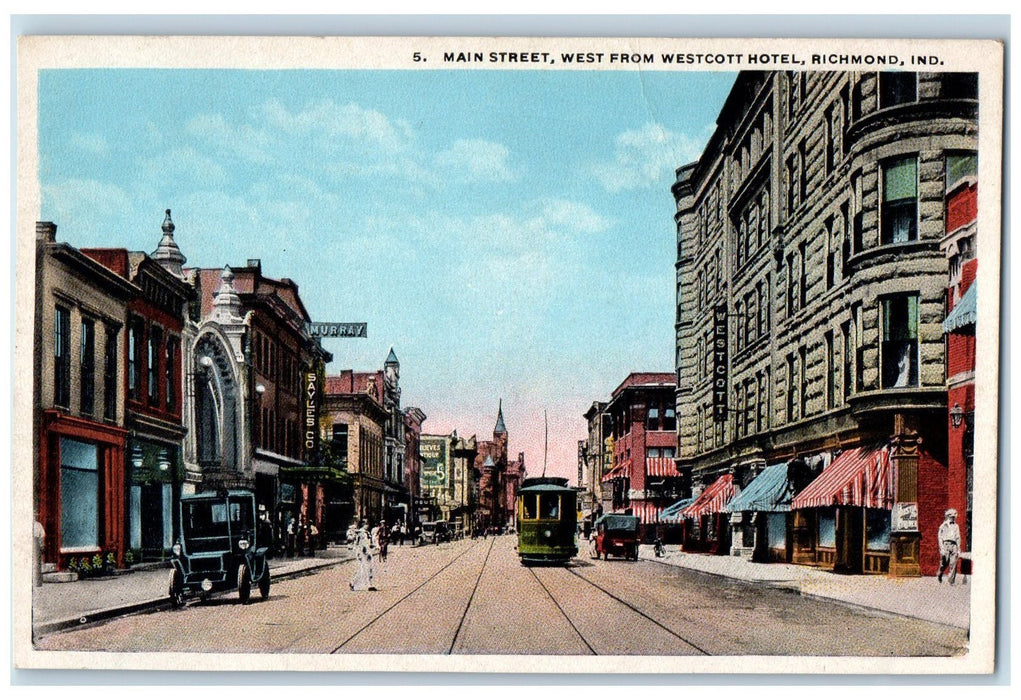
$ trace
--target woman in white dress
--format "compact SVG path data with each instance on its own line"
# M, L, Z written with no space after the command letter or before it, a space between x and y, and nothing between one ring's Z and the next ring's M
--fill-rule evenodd
M355 552L357 559L357 567L354 577L349 585L352 590L376 590L373 584L375 569L372 542L364 520L361 520L351 545Z

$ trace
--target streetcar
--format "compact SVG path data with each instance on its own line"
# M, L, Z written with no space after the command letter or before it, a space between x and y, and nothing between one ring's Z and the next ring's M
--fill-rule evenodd
M528 566L539 564L563 565L570 561L578 553L577 534L576 490L567 486L568 479L561 477L533 477L524 479L517 497L516 512L516 528L518 535L518 553L523 565Z

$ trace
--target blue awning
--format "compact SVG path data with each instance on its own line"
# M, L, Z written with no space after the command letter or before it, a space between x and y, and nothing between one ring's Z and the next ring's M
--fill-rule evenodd
M947 316L943 324L943 329L945 333L949 333L954 332L963 327L969 325L975 325L977 313L977 280L968 289Z
M785 512L790 510L790 504L794 494L789 486L787 478L787 463L779 463L768 467L744 489L723 509L727 512L753 511L760 512Z
M676 502L660 511L659 518L662 521L680 521L679 513L684 508L694 502L695 498L688 498Z

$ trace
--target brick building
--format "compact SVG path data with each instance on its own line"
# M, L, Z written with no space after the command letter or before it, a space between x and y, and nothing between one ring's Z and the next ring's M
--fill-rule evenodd
M681 474L676 470L674 458L677 441L677 425L675 413L676 386L674 373L632 373L614 390L604 412L609 421L613 450L612 470L603 477L603 486L611 491L610 512L631 511L641 519L644 531L650 538L658 525L658 512L680 498L683 484Z
M582 490L582 498L580 507L583 517L591 523L605 511L612 510L612 492L603 488L602 479L609 469L612 462L612 449L611 424L605 412L607 403L600 401L594 401L587 411L583 414L587 424L587 435L585 440L580 441L579 451L580 469L579 486Z
M42 559L44 570L75 568L82 559L112 555L118 565L123 567L128 546L125 460L126 430L123 379L126 375L125 343L129 304L140 296L141 288L66 243L56 242L56 224L39 221L36 226L36 266L33 440L37 461L34 488L36 518L45 531Z
M127 336L122 350L126 367L126 427L129 431L125 449L127 485L126 505L128 546L135 561L160 560L167 556L179 531L178 504L186 478L181 450L185 432L183 417L183 357L186 347L183 341L187 306L194 294L193 288L184 282L181 265L185 260L173 239L174 226L168 209L162 226L163 236L153 255L119 249L82 249L83 253L137 286L140 293L128 303Z
M853 571L870 570L917 576L928 516L939 509L940 497L916 485L947 480L946 348L941 331L948 261L939 246L946 233L945 200L951 163L977 152L977 76L930 73L741 72L722 109L714 133L698 162L679 168L673 190L677 205L676 350L679 469L692 475L696 494L727 476L739 492L769 465L788 463L793 482L824 476L826 468L849 469L847 479L822 499L829 505L795 510L790 514L790 550L793 560Z
M974 431L976 346L977 274L977 182L975 178L975 163L962 160L953 175L948 174L946 238L941 243L949 261L948 312L943 328L947 336L947 354L948 470L946 488L946 506L958 511L958 523L962 537L961 550L971 552L971 531ZM938 552L923 550L923 573L933 573L938 565Z

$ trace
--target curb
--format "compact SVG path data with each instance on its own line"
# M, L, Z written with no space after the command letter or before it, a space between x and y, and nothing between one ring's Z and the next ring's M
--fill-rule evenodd
M87 626L114 618L142 612L153 612L170 608L170 604L165 595L158 598L101 609L80 616L60 619L33 625L32 633L34 638L74 628ZM323 569L338 565L353 560L353 557L349 558L340 557L326 562L320 563L273 575L273 580L285 580L311 574ZM230 594L229 590L209 596L214 599Z

